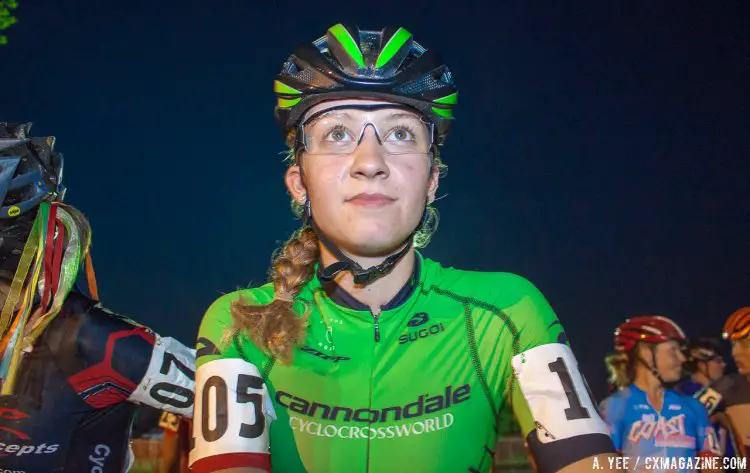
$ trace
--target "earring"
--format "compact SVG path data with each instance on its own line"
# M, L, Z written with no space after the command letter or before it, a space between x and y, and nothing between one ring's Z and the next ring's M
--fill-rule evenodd
M307 195L305 198L304 209L304 211L305 221L309 221L312 219L311 210L311 204L309 199Z

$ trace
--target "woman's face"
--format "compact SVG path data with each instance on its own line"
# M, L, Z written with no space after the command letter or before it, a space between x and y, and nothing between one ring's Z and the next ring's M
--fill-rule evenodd
M678 381L681 377L683 369L683 365L685 358L682 352L680 344L675 341L662 342L655 346L655 355L656 367L660 375L665 382L671 382ZM648 357L643 359L649 360Z
M732 342L732 357L733 357L739 373L743 375L750 375L750 337L745 337L745 338Z
M309 111L306 116L338 107L315 118L304 126L305 148L300 160L302 169L295 165L286 172L286 184L294 199L302 205L309 197L313 218L320 229L335 245L351 255L365 257L377 257L389 255L402 245L419 224L427 203L433 201L438 182L438 168L433 165L429 154L431 141L430 127L423 122L417 114L398 106L368 110L353 108L359 106L385 103L359 100L338 100L320 104Z
M724 375L726 364L722 356L717 354L708 361L704 362L703 361L705 373L710 381L714 381L720 378Z

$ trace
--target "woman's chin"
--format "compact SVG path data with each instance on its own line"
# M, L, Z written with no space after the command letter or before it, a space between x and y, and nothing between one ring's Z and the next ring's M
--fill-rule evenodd
M681 377L681 373L677 374L672 374L667 376L663 376L663 378L664 382L669 383L673 383L679 381Z
M340 247L351 253L364 257L375 257L386 256L400 249L403 245L409 236L404 234L403 238L393 237L396 232L392 229L355 227L350 227L346 232L341 242Z
M362 235L362 237L355 240L357 244L345 244L341 246L344 251L360 257L373 258L384 257L394 253L403 247L405 241L397 241L392 238Z

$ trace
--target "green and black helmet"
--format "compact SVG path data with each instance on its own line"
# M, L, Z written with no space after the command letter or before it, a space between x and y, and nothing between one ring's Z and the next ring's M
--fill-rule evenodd
M346 98L383 99L411 107L419 111L434 124L437 132L437 143L441 144L448 133L453 116L453 108L457 101L458 90L451 73L438 53L426 49L413 40L412 34L404 28L386 28L380 31L368 31L345 25L338 24L328 29L326 35L313 42L299 46L286 61L274 84L274 90L277 96L276 119L288 141L292 138L301 118L308 109L323 101Z

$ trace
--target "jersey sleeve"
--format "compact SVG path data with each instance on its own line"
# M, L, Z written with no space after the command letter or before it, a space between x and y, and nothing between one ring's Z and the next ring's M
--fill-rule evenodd
M703 456L721 456L721 448L717 433L711 424L706 410L700 402L692 398L688 398L688 403L692 418L694 418L696 434L696 450Z
M514 411L540 472L556 471L572 463L594 455L615 452L606 425L598 413L586 381L580 371L575 357L569 345L562 325L544 297L531 283L517 276L516 291L520 296L504 312L513 323L512 352L513 385L511 391L511 401Z
M193 473L206 473L229 468L254 467L270 471L269 434L270 423L275 419L272 403L261 373L263 362L258 350L251 346L241 336L226 337L232 326L231 303L240 299L237 292L218 299L206 312L199 331L197 345L196 400L193 427L194 446L190 452L189 462ZM246 294L247 301L263 303L251 294Z
M161 337L149 329L111 311L100 305L92 305L83 310L83 296L72 295L71 306L76 307L77 316L65 318L57 336L50 339L59 361L68 375L68 382L88 405L100 409L124 401L146 404L159 409L167 409L182 415L192 415L194 358L190 350L176 340ZM173 370L173 363L180 370Z
M622 452L623 448L623 404L618 396L612 395L602 401L600 405L600 413L608 427L609 433L615 449L619 452Z

